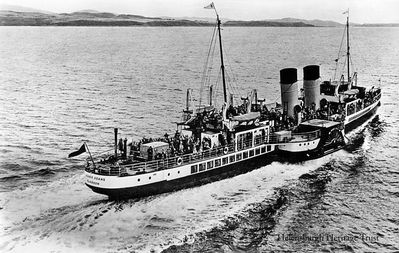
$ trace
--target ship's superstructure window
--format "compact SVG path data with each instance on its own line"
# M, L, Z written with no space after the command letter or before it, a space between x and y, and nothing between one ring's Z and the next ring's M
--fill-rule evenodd
M237 139L237 149L240 150L246 149L252 147L253 145L253 132L246 132L244 133L238 134Z
M197 165L193 165L192 167L191 165L191 174L196 173L198 170L198 166Z
M259 130L255 130L254 135L254 140L255 146L261 145L262 144L267 141L267 136L268 130L267 128L263 128Z
M206 164L204 163L200 164L199 165L199 171L204 171L206 168Z
M221 164L221 159L216 159L215 162L215 167L219 167Z
M235 162L235 155L232 155L232 157L231 155L229 159L231 164L231 162Z
M254 156L254 150L253 149L249 151L249 155L250 157Z
M269 144L267 147L267 151L270 152L271 150L271 146Z
M238 161L242 160L242 154L240 153L236 155L237 161Z
M228 163L228 159L229 158L225 157L223 158L222 159L222 164L224 165Z
M258 155L260 154L260 148L258 148L255 150L255 154Z
M209 161L208 163L207 161L207 169L212 169L213 167L213 161Z
M242 153L243 155L243 159L249 158L248 157L248 152L246 151Z
M265 153L266 151L266 146L265 146L261 148L261 153Z

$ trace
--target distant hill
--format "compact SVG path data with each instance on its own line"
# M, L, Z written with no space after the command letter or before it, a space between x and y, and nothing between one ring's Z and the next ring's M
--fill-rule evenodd
M205 20L195 20L181 19L145 17L145 16L126 14L116 14L105 12L90 11L86 12L82 11L70 13L50 14L46 14L42 12L22 12L3 10L0 13L0 25L5 26L214 26L214 19L211 23ZM239 25L244 26L310 26L303 24L298 24L257 21L229 21L224 24L230 26L235 26Z
M337 22L331 21L317 20L319 19L309 20L293 18L284 18L280 19L269 19L265 21L267 21L288 23L299 23L297 22L313 25L311 26L326 27L332 27L343 26L343 24Z
M216 21L216 17L193 17L185 16L183 17L179 17L178 19L188 20L193 21L202 21L206 22L215 23ZM159 18L170 20L173 20L177 18L175 18L166 16L163 16ZM232 19L227 18L223 18L223 22L232 21Z
M127 14L116 14L108 12L102 12L90 9L86 10L82 10L70 13L54 13L42 10L19 6L2 4L0 7L0 26L213 26L215 23L215 18L187 17L178 18L164 17L148 17L139 15ZM224 26L244 26L267 27L331 27L340 26L344 25L334 21L312 20L308 20L292 18L284 18L280 19L274 19L255 21L241 21L225 19ZM399 26L399 24L353 24L359 26Z
M223 24L226 26L243 26L262 27L312 27L315 25L307 24L303 23L305 22L281 22L263 21L229 21Z
M90 9L86 9L84 10L80 10L75 12L79 12L94 13L99 13L100 11Z
M3 26L210 26L215 24L203 21L179 20L155 18L151 17L146 17L138 15L122 14L116 14L104 12L82 12L82 11L70 13L52 14L48 14L36 12L19 12L2 10L0 13L0 25Z
M22 12L2 10L0 13L0 25L3 26L213 26L215 21L214 19L209 19L211 20L196 18L195 20L189 19L157 18L159 17L147 17L138 15L126 14L117 14L105 12L99 12L90 10L89 12L81 11L70 13L50 14L46 14L42 12ZM281 22L259 21L228 21L223 24L226 26L258 26L265 27L269 26L274 27L308 27L313 25L302 23L304 22Z

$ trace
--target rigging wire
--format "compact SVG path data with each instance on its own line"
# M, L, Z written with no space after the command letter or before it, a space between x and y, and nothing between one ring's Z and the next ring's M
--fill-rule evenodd
M203 84L202 83L202 88L208 90L210 89L210 85L212 73L211 73L213 69L213 64L215 52L216 44L216 38L215 41L213 44L212 51L211 49L210 61L208 62L208 66L207 71L205 74L205 80ZM199 105L202 106L202 104ZM202 94L201 95L202 97Z
M229 82L229 87L231 88L231 92L230 93L234 95L240 95L240 93L237 87L236 76L234 71L233 71L231 66L232 66L229 55L227 54L225 50L224 49L224 54L226 59L227 65L232 76L232 77L226 72L228 77L230 78L231 82Z
M207 75L206 74L208 71L209 62L210 56L212 52L212 45L214 44L213 41L215 40L216 28L217 27L216 24L215 24L211 38L209 44L208 52L206 60L204 64L201 80L200 94L199 105L200 106L202 105L202 101L203 91L206 80Z
M230 91L230 94L233 94L233 96L235 95L239 95L239 92L236 86L231 83L233 82L228 82L228 86ZM231 78L229 74L227 72L226 75L227 76L230 81L231 79Z
M344 61L343 66L342 64L341 77L343 74L342 73L344 73L346 69L346 65L347 63L348 62Z
M336 61L336 65L334 73L334 77L333 80L336 80L337 71L339 66L339 61L344 55L342 53L342 47L344 43L344 39L346 36L346 32L347 28L345 25L345 29L344 29L340 45L338 53L338 55L335 61ZM343 72L342 70L341 73Z
M220 83L221 77L221 68L219 68L219 72L217 76L218 76L216 83L213 90L213 98L215 98L216 92L218 91L221 81ZM214 108L218 108L218 102L217 104L218 99L214 99L213 100Z
M354 63L353 65L352 57L350 57L350 61L351 67L353 73L356 72L355 67Z
M206 83L204 85L209 88L211 79L211 74L213 73L211 73L213 69L213 63L215 56L215 52L217 43L216 42L217 42L217 38L215 38L215 42L214 41L212 51L211 53L209 66L207 74L206 72L207 79Z

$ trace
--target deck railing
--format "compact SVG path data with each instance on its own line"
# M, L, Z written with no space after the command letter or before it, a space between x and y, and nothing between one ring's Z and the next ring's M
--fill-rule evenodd
M102 164L98 162L94 165L91 161L91 159L87 159L86 171L101 175L124 176L141 174L173 168L185 164L190 164L211 158L230 154L236 151L242 151L250 149L254 147L266 144L278 144L310 141L320 137L320 130L304 133L291 133L291 137L287 139L281 140L281 137L274 134L273 133L267 136L255 136L254 141L248 140L237 143L237 150L236 147L236 143L234 142L228 145L217 147L200 152L178 155L171 157L142 162L128 162L128 160L122 160L110 166L107 164Z

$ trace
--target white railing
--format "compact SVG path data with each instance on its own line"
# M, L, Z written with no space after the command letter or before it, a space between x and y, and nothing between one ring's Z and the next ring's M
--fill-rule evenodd
M236 143L234 142L228 145L217 147L200 152L180 155L175 156L162 159L158 159L142 162L134 162L127 160L120 160L119 162L109 166L109 164L103 164L99 162L92 164L90 159L87 159L86 171L101 175L124 176L141 174L168 169L180 166L184 164L190 164L211 158L227 155L235 152ZM274 134L273 133L267 136L259 136L255 137L255 141L250 140L239 142L237 144L237 151L247 150L265 144L278 144L298 142L309 141L320 138L320 130L303 133L291 133L290 139L279 140L280 137Z

